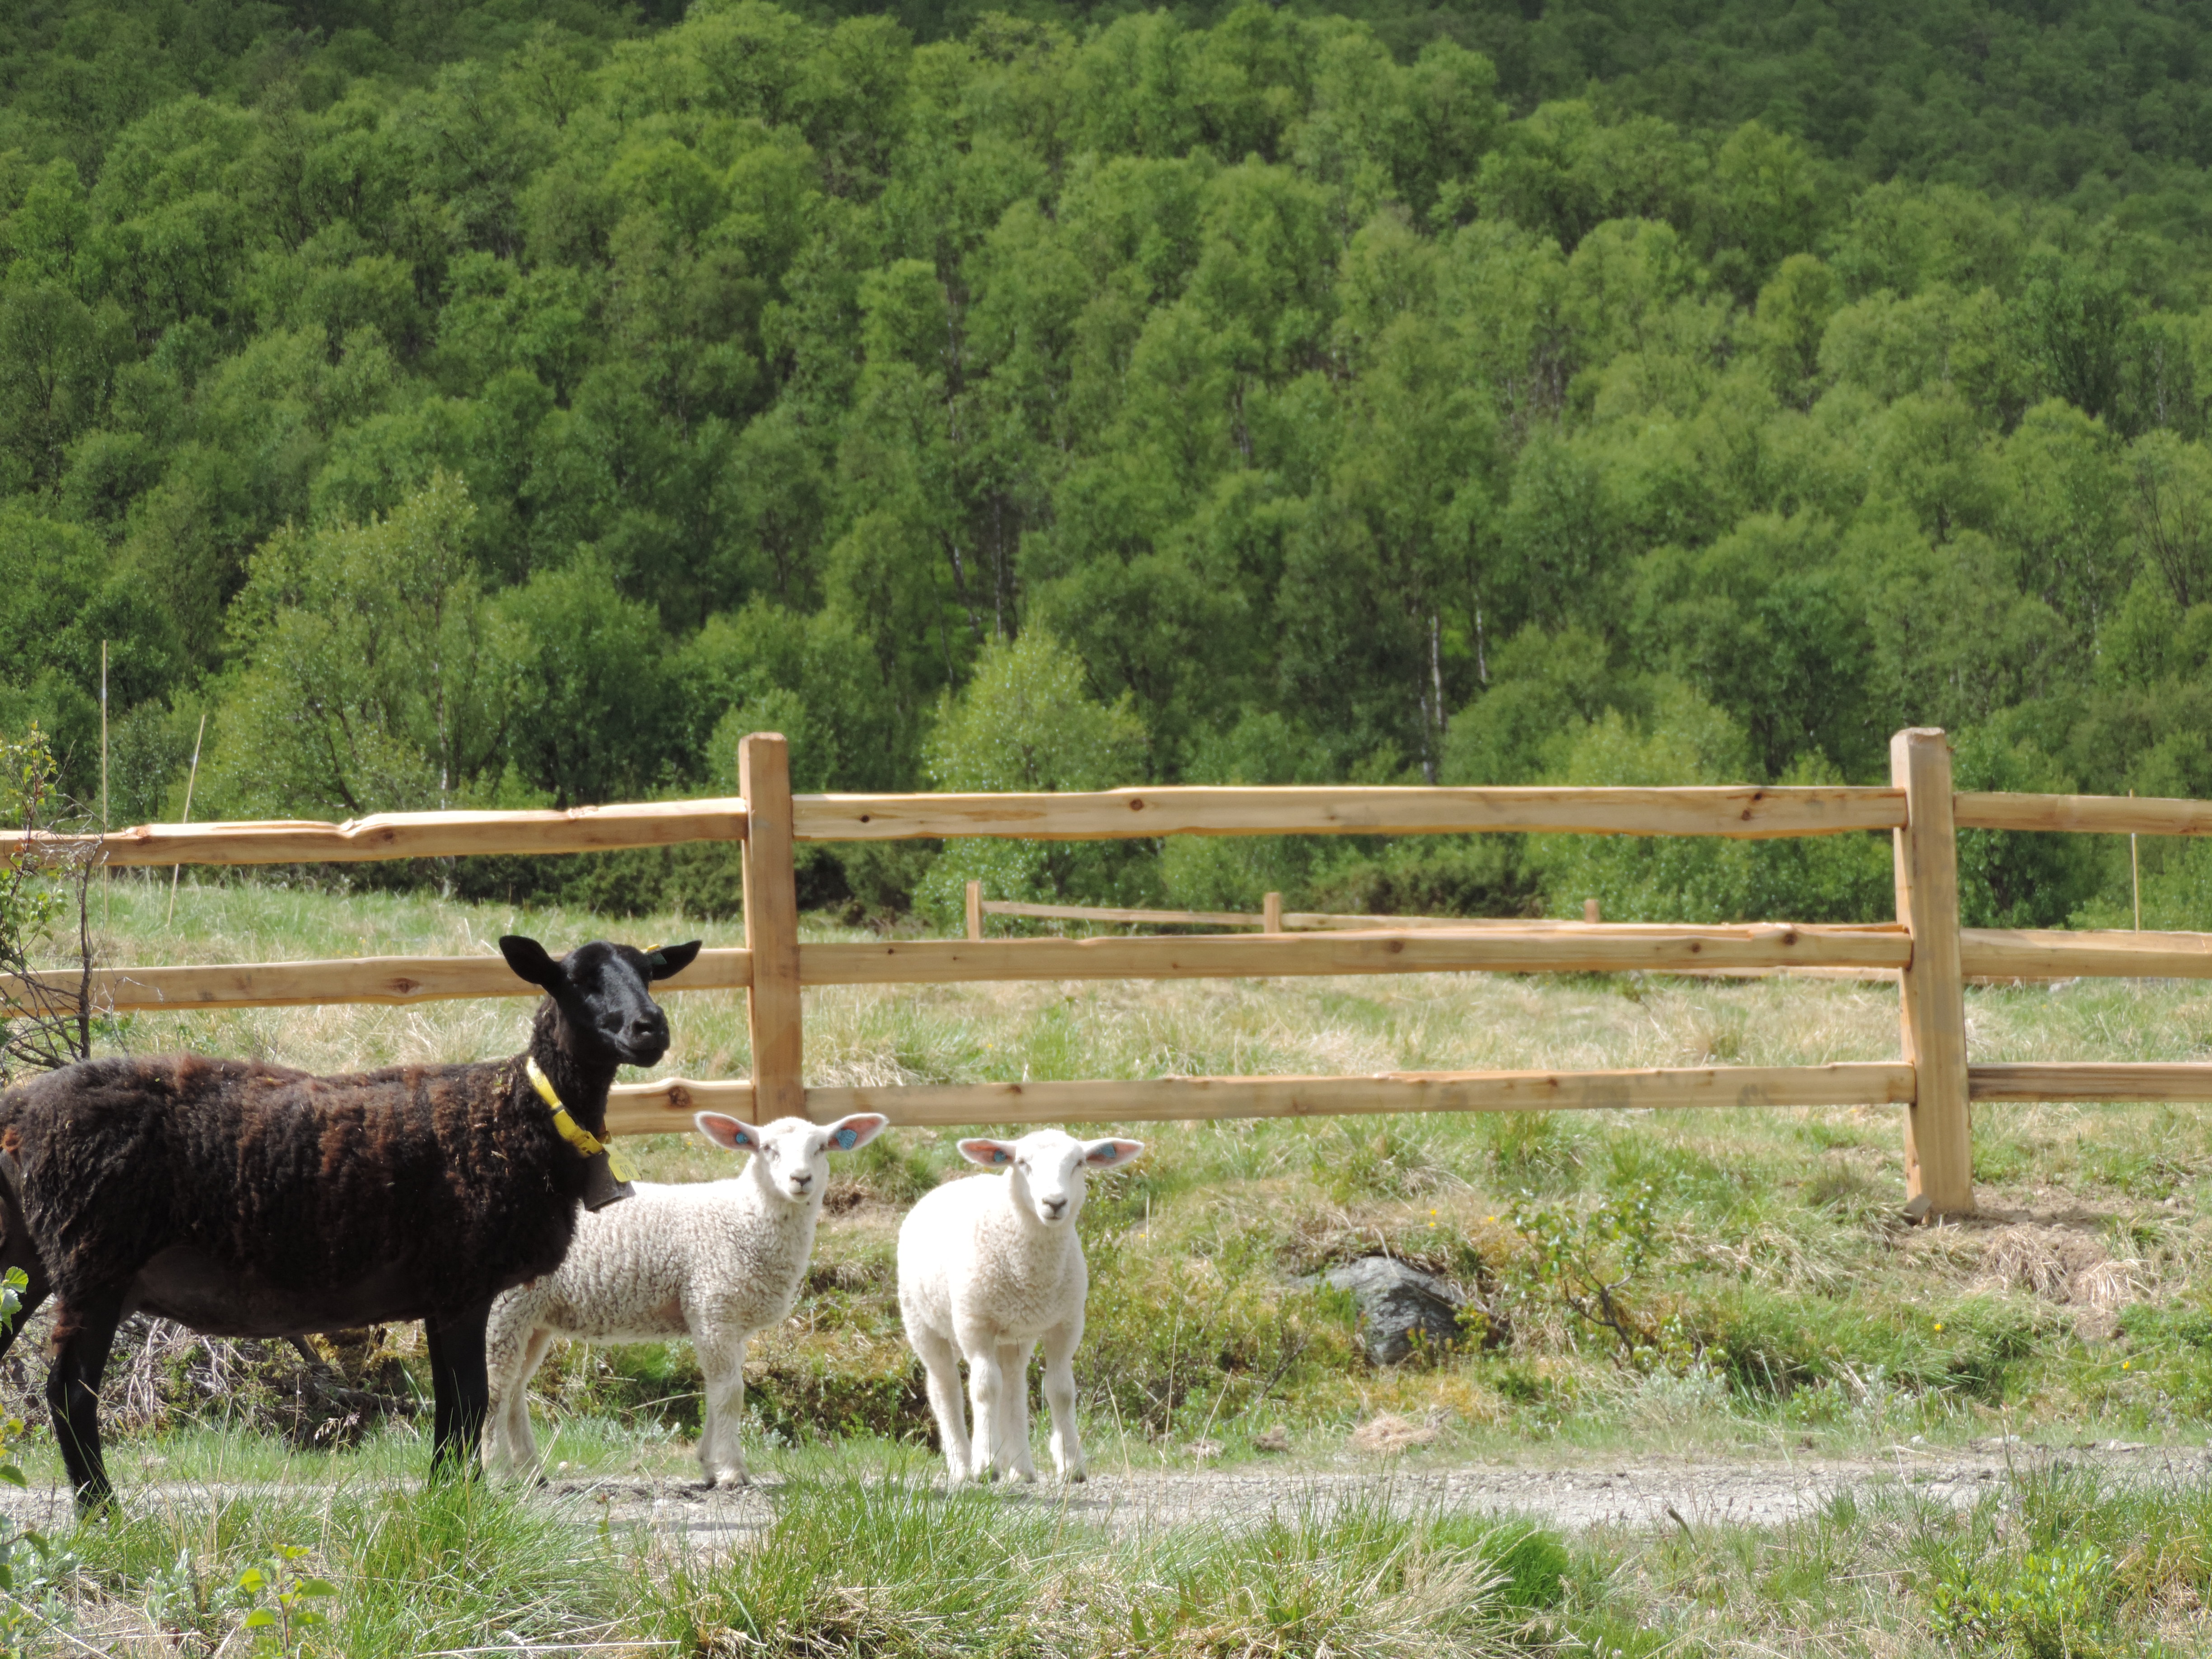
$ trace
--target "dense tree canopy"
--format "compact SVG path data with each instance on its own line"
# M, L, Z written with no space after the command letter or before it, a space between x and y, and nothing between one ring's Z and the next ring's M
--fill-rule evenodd
M2212 97L2189 15L2139 7L1607 5L1301 10L793 13L753 0L701 0L680 17L595 6L178 5L124 10L0 5L0 730L40 718L87 775L101 641L111 642L118 818L173 812L194 722L211 714L201 811L322 815L460 802L568 803L728 786L736 732L787 730L801 787L907 787L975 778L1479 781L1872 779L1899 725L1957 729L1962 772L1987 785L2212 794L2212 320L2201 256ZM1322 849L1289 842L1008 862L1008 884L1243 903L1267 884L1360 904L1517 905L1603 895L1614 913L1861 915L1883 903L1882 848L1660 849L1601 843ZM1974 915L2050 921L2117 902L2100 859L1996 840L1969 848ZM968 852L931 877L888 854L823 874L881 902L942 902ZM2151 858L2151 912L2212 921L2212 866L2169 850Z

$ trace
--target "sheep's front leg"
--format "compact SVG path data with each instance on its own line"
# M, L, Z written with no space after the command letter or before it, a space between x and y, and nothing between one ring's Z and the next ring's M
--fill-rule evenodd
M1030 1358L1036 1346L1032 1341L1002 1344L998 1349L998 1358L1006 1391L1003 1409L1006 1427L1000 1440L1007 1470L1025 1482L1035 1482L1036 1473L1030 1449L1027 1377Z
M968 1477L971 1453L959 1376L959 1354L953 1344L941 1334L909 1322L908 1339L924 1364L927 1395L939 1432L940 1443L947 1464L949 1483L957 1486Z
M1007 1464L1005 1440L1006 1407L1006 1384L995 1340L987 1335L962 1344L969 1368L969 1389L974 1421L973 1478L981 1481L993 1481Z
M480 1472L478 1449L489 1408L489 1382L486 1349L489 1302L441 1321L424 1322L434 1389L433 1480L473 1477Z
M693 1332L694 1346L706 1383L705 1416L699 1450L704 1483L708 1487L733 1487L750 1484L740 1446L743 1391L743 1366L749 1334L713 1325L702 1325Z
M1044 1364L1043 1390L1052 1424L1051 1450L1060 1479L1071 1484L1085 1481L1087 1475L1075 1419L1076 1391L1071 1361L1081 1338L1083 1326L1079 1317L1049 1331L1043 1339Z

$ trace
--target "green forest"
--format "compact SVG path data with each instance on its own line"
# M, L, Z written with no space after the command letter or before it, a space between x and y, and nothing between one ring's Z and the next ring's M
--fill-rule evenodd
M329 817L461 805L558 805L732 790L738 734L786 731L800 788L1079 787L1137 782L1878 782L1898 726L1949 727L1963 787L2212 794L2212 18L2130 0L1353 0L1349 9L910 4L880 12L719 0L672 4L0 1L0 733L49 733L81 799L98 794L102 645L107 650L112 823L177 817L203 719L195 817ZM817 855L808 896L856 914L944 913L970 875L999 895L1353 908L1668 917L1879 917L1891 906L1887 846L1857 838L1749 847L1505 838L1399 846L1285 840L1048 848L1006 844ZM1961 880L1969 922L2048 925L2118 916L2130 901L2124 845L1970 836ZM484 862L436 874L462 892L580 890L594 902L727 904L735 883L702 858L645 854L548 867ZM2144 922L2212 927L2212 857L2145 845Z

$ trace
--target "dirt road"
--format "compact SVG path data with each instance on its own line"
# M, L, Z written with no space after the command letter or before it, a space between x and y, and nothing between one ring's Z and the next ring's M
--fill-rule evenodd
M1961 1452L1899 1445L1880 1458L1778 1462L1660 1461L1623 1457L1340 1472L1255 1468L1183 1474L1101 1472L1073 1489L1048 1483L997 1489L1006 1503L1066 1510L1072 1520L1127 1530L1199 1523L1238 1526L1350 1496L1383 1495L1395 1507L1527 1517L1563 1528L1777 1525L1810 1515L1840 1491L1909 1488L1927 1500L1965 1506L1999 1486L2008 1476L2059 1462L2087 1465L2116 1480L2202 1481L2212 1478L2212 1450L2112 1444L2056 1449L1990 1443ZM603 1516L617 1528L641 1526L708 1551L739 1544L770 1521L779 1482L734 1492L704 1492L686 1481L619 1479L556 1480L542 1500L593 1525ZM125 1506L194 1510L263 1487L167 1481L124 1491ZM58 1488L0 1493L0 1510L40 1528L65 1522L69 1505ZM295 1502L303 1487L282 1488Z

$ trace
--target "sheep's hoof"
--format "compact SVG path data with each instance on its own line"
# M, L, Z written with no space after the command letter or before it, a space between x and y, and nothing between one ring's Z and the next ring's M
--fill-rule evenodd
M1071 1485L1082 1484L1087 1481L1087 1474L1085 1470L1079 1468L1064 1474L1062 1477L1064 1483Z

